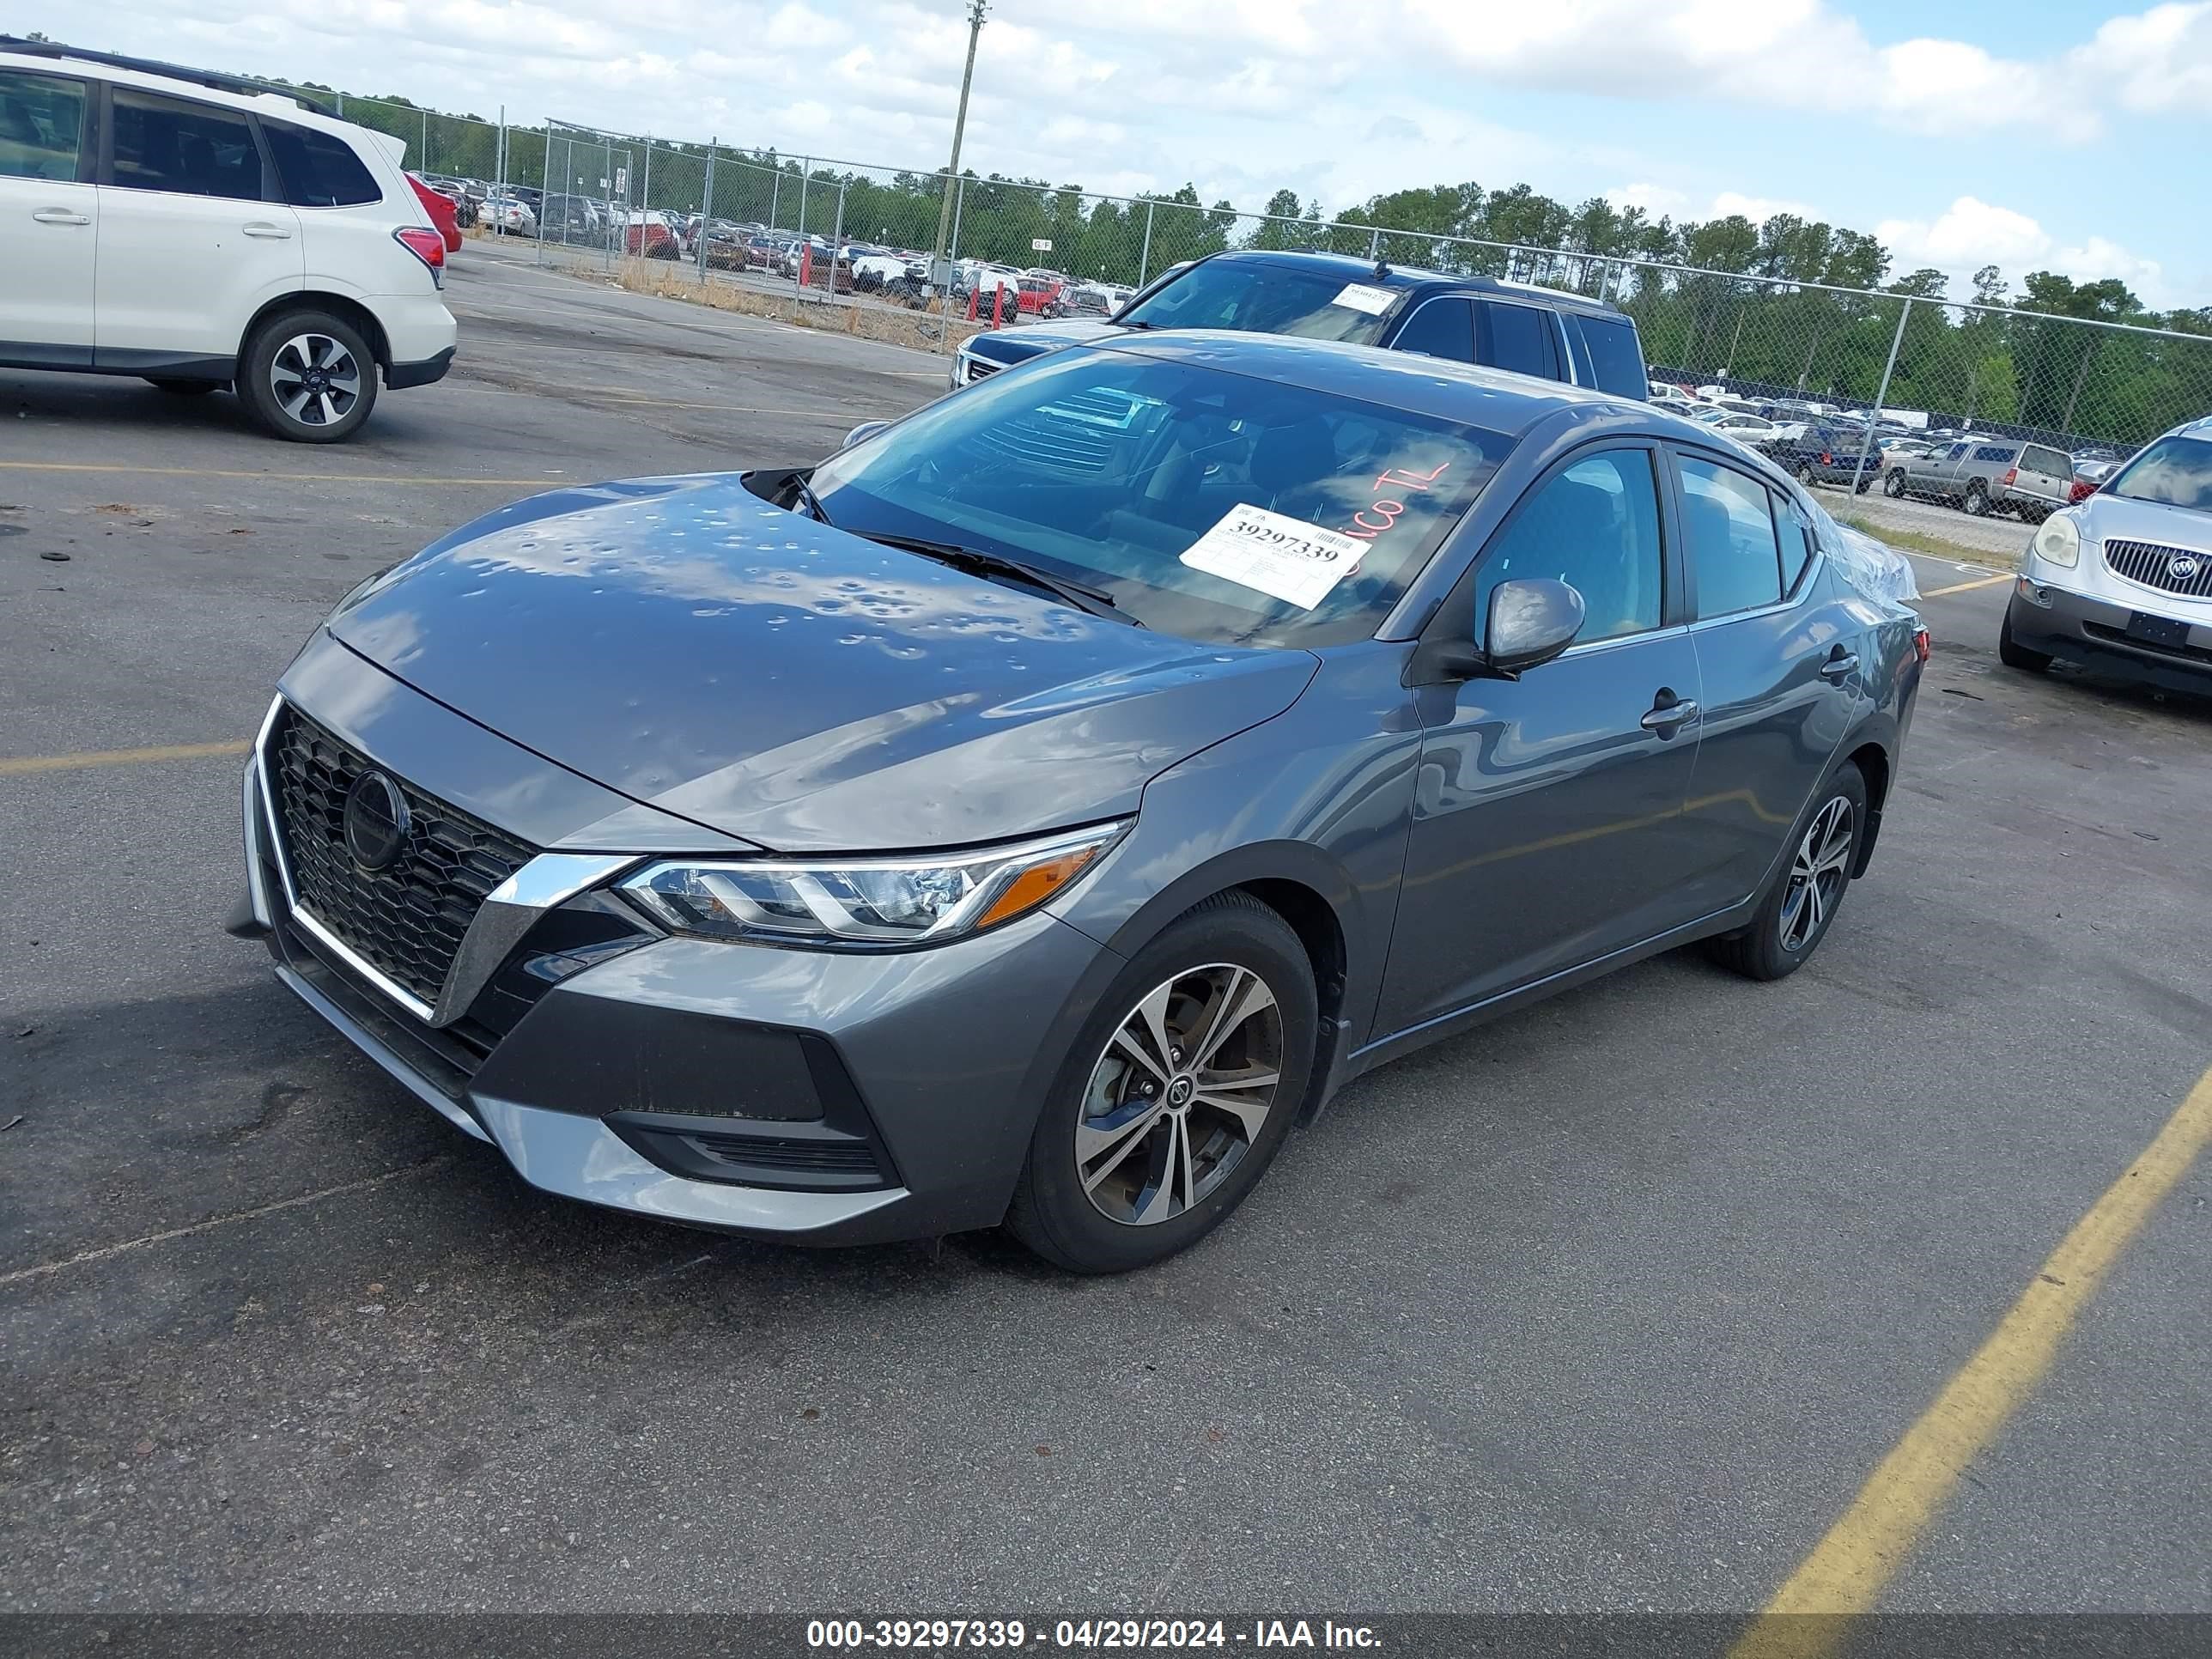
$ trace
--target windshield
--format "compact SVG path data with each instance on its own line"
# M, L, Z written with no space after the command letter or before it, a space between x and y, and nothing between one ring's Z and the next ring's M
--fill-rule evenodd
M817 468L811 489L830 521L862 535L902 536L966 545L1013 558L1110 595L1119 612L1152 629L1212 643L1322 645L1368 637L1459 520L1512 444L1500 434L1292 386L1149 356L1138 349L1076 349L1036 359L939 402Z
M2212 512L2212 441L2189 437L2168 436L2155 441L2104 487L2103 493L2132 500Z
M1159 328L1209 328L1283 334L1364 344L1373 343L1382 333L1386 316L1400 297L1399 291L1330 271L1272 261L1218 258L1203 261L1115 320Z

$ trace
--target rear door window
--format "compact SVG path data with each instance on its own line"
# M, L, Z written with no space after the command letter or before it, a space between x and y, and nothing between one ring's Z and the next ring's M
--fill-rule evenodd
M1641 398L1646 382L1640 344L1634 325L1627 319L1600 315L1583 315L1569 318L1571 326L1579 324L1579 335L1587 344L1594 368L1596 386L1616 396Z
M2031 446L2024 451L2021 465L2027 469L2057 479L2068 479L2073 475L2070 459L2050 449Z
M1476 302L1476 362L1501 369L1554 380L1562 378L1558 356L1558 331L1552 312L1537 307L1494 301Z
M116 187L256 202L264 198L262 156L249 119L241 112L115 88L112 95L113 165L109 183Z
M1429 355L1462 363L1475 362L1473 313L1468 302L1461 297L1445 296L1425 301L1414 310L1392 343L1395 349Z
M70 182L77 179L88 89L82 82L12 70L0 71L0 176Z
M2013 461L2017 453L2013 447L2001 445L1983 445L1975 451L1974 459L1977 462L2008 463Z
M262 125L283 186L284 200L296 207L325 207L358 205L381 201L382 190L351 147L333 135L277 121L264 120Z
M1699 457L1676 457L1681 490L1685 547L1696 591L1698 617L1706 619L1775 604L1782 598L1781 559L1770 494L1765 483L1734 469Z

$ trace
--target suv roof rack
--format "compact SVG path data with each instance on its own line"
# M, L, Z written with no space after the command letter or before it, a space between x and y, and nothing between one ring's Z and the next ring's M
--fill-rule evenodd
M328 116L337 113L331 106L309 94L276 82L184 66L160 61L70 46L59 42L0 34L0 52L23 55L82 61L166 77L211 88L249 95L274 95L286 99L301 106Z

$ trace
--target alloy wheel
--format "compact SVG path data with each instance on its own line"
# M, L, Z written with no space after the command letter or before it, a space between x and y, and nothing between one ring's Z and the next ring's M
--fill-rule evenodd
M1793 859L1778 922L1780 942L1785 951L1794 953L1803 948L1819 932L1838 902L1849 877L1849 864L1854 842L1855 815L1851 800L1838 794L1823 805L1802 839Z
M1276 1100L1284 1051L1284 1021L1273 991L1258 974L1235 964L1218 963L1188 969L1155 987L1118 1025L1091 1070L1073 1147L1079 1182L1095 1209L1114 1221L1132 1225L1154 1224L1186 1213L1219 1189L1257 1141Z
M316 427L337 425L356 405L362 395L362 370L349 348L330 335L313 332L295 336L280 346L271 359L269 377L270 387L286 416L300 424Z

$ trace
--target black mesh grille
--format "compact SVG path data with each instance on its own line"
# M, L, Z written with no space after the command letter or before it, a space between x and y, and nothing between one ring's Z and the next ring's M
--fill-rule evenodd
M2115 539L2104 543L2104 556L2108 565L2118 574L2141 584L2190 597L2212 597L2212 554L2156 544Z
M872 1151L865 1141L835 1141L705 1134L691 1137L698 1146L716 1157L732 1162L799 1173L877 1175L877 1165Z
M281 715L267 759L293 883L301 907L356 953L426 1003L434 1004L466 929L487 896L534 855L532 849L448 805L400 782L412 822L405 849L390 870L374 873L361 869L346 849L342 820L348 791L373 762L289 707Z

